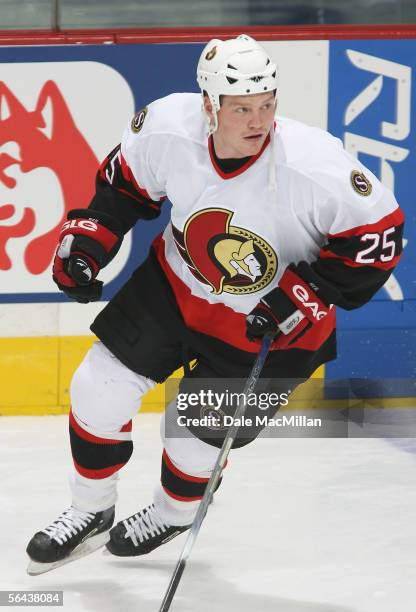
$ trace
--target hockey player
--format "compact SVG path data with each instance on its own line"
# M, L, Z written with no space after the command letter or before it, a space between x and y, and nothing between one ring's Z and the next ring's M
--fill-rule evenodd
M247 35L228 40L211 40L203 51L196 72L203 99L198 94L176 93L156 101L137 113L125 131L121 142L103 162L97 175L96 192L88 208L71 211L63 227L53 267L53 279L68 296L82 303L100 299L102 283L96 277L117 253L124 235L139 221L157 217L166 196L172 204L171 219L163 234L154 241L149 256L97 317L90 328L99 338L74 374L71 386L70 438L74 468L71 476L72 506L31 539L28 548L31 574L49 570L106 544L109 552L123 557L147 553L190 527L221 446L221 438L180 431L176 402L170 403L162 420L163 455L160 484L156 488L152 504L113 527L118 473L132 454L131 425L143 395L158 382L163 382L181 365L185 370L185 381L194 378L246 378L263 334L273 330L277 335L265 365L265 377L306 379L322 363L335 358L335 305L348 310L362 306L383 286L399 259L402 248L403 216L392 193L360 162L345 152L340 141L324 131L276 115L277 69L263 48ZM196 365L191 371L187 363L196 358Z

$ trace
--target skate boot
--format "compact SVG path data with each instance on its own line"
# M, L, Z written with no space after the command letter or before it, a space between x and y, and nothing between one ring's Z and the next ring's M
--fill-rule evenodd
M192 525L180 526L175 526L167 524L160 518L153 504L152 504L128 518L118 523L110 532L110 540L106 543L106 547L111 554L118 556L137 556L147 554L159 546L166 543L183 532L189 529Z
M71 506L59 516L57 520L41 531L37 532L29 542L26 551L30 558L30 562L27 571L29 575L37 575L51 570L89 554L104 545L109 537L109 531L114 521L115 510L114 506L104 511L95 513L80 511Z

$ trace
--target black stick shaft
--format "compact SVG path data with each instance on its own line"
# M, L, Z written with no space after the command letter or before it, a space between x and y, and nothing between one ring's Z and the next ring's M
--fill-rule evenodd
M233 423L228 430L202 499L199 506L180 557L175 568L160 608L158 612L167 612L169 609L186 566L187 560L195 542L223 469L239 428L236 424L244 415L247 406L246 402L242 402L237 408L234 416ZM273 341L274 334L266 334L262 342L261 347L246 383L243 392L245 398L253 391L258 381L271 345Z

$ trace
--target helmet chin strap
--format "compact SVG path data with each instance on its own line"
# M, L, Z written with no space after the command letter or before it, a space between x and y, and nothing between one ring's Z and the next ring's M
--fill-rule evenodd
M277 191L276 162L275 157L275 147L274 138L275 134L274 125L274 120L269 132L270 138L270 152L269 156L268 179L268 185L269 191L273 192Z
M218 128L218 120L217 113L214 109L213 116L213 120L212 120L208 117L207 116L209 128L209 135L212 135Z
M218 128L218 119L216 105L208 93L208 97L211 102L213 121L205 109L204 98L203 94L203 101L202 110L204 114L208 124L208 136L212 135Z

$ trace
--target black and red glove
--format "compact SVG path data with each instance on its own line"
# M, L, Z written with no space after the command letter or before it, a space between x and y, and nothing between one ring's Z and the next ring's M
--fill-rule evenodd
M123 238L122 228L118 220L103 212L86 209L75 209L68 212L67 221L63 224L53 265L53 279L60 289L69 297L81 303L86 303L99 300L102 293L103 282L96 279L100 269L106 266L114 257L120 248Z
M295 270L295 266L290 265L285 271L277 287L263 297L251 312L246 316L246 336L251 341L256 341L262 338L268 332L276 333L276 347L283 349L292 344L302 336L312 325L326 316L331 307L325 304L318 296L316 291L320 289L302 279Z

